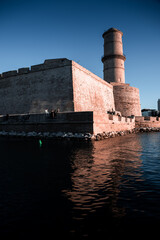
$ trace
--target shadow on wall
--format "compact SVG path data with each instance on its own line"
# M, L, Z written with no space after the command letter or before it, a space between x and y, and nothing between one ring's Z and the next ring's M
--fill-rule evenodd
M20 101L16 103L16 108L14 102L11 102L9 110L5 103L3 104L3 108L1 108L1 115L14 114L20 114L37 113L37 114L41 113L45 113L47 109L50 113L53 110L58 109L63 112L68 111L73 111L73 109L71 101L66 101L58 100L56 103L45 100L33 99L35 100L30 101L23 101L22 103L21 99ZM24 102L26 103L24 105L23 102Z

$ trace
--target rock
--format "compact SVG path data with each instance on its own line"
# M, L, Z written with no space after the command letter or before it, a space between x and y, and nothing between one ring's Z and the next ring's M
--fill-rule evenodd
M63 135L63 133L61 132L57 132L55 136L58 137L62 137Z
M56 137L56 133L55 132L51 132L53 133L50 133L51 138L52 137Z
M96 139L94 140L98 141L101 140L101 139L100 135L96 135Z
M48 132L43 132L43 136L46 137L48 137L50 133Z

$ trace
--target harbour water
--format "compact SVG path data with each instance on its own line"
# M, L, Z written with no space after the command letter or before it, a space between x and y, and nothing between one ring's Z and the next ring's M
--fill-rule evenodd
M38 140L28 140L0 138L0 145L0 233L1 239L12 239L14 236L17 239L58 239L61 237L71 239L89 239L94 237L100 239L116 239L120 237L124 239L142 239L151 236L154 240L159 232L160 214L160 133L142 133L113 138L95 142L87 142L59 141L45 140L40 143Z

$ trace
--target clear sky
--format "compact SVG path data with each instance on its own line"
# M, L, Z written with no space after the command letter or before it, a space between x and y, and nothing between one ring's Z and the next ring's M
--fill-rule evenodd
M126 83L130 83L130 85L140 89L141 108L157 108L157 101L160 96L160 0L96 0L80 0L82 1L64 0L57 1L51 0L0 0L0 73L6 71L14 70L23 67L29 67L32 65L43 63L45 59L66 58L74 60L103 79L103 66L101 60L103 53L103 40L102 35L104 31L112 27L117 28L123 32L123 40L124 52L126 55L125 69Z

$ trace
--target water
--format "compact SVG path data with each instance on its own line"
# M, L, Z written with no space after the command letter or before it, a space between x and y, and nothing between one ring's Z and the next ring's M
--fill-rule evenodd
M109 139L92 143L43 141L40 145L38 140L27 141L0 138L0 150L1 154L0 163L0 235L1 239L12 239L14 236L17 239L58 239L61 237L71 239L90 239L94 238L103 239L116 239L122 237L125 239L142 239L149 237L156 238L159 232L160 214L160 133L142 133Z

